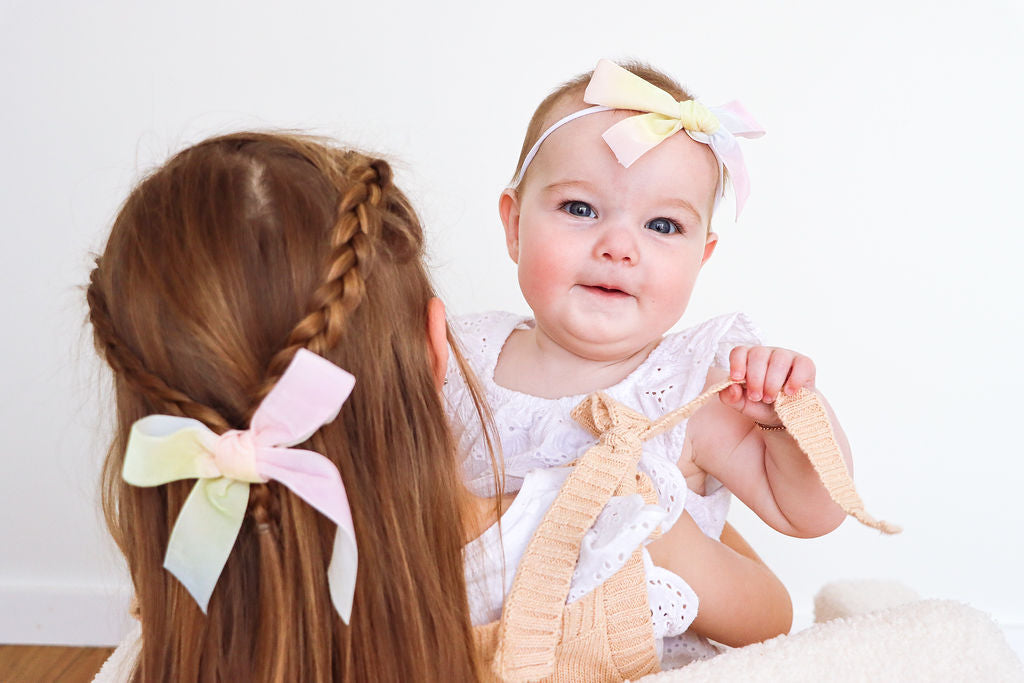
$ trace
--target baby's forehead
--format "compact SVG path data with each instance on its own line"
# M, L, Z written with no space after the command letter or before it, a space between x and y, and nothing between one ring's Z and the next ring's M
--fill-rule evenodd
M539 131L545 131L551 126L566 116L594 106L583 101L584 88L580 88L578 92L572 91L564 94L556 100L545 114ZM618 115L615 119L611 119L613 122L619 118L623 118L640 113L626 110L615 110L605 113L608 117Z
M705 218L711 216L719 175L717 160L709 147L692 139L683 131L679 131L648 151L627 168L620 164L602 136L606 130L620 121L638 114L628 110L613 110L594 113L570 121L555 130L540 147L525 183L543 191L561 191L568 187L588 187L595 191L609 191L623 201L640 201L681 197L694 206L706 207ZM566 108L568 115L579 109Z
M593 163L598 160L615 160L614 154L602 137L605 131L619 121L629 117L633 112L617 110L612 110L582 116L562 125L552 132L539 148L534 164L540 166L555 164L559 166L569 164L585 170L588 163ZM569 110L570 115L575 110Z

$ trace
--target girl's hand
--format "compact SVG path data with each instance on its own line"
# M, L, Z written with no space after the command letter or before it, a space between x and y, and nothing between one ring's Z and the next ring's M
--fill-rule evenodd
M804 387L813 389L816 371L813 361L809 358L793 351L780 348L760 346L738 346L730 352L730 378L734 380L745 380L745 386L734 385L720 392L719 397L723 404L739 412L750 419L766 425L778 425L780 421L772 405L782 390L787 395L792 395Z

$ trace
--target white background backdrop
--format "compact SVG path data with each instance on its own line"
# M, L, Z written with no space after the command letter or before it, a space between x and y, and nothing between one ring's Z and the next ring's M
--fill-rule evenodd
M831 399L854 445L859 487L872 513L905 525L904 535L887 538L849 521L826 538L803 542L778 536L736 504L731 518L786 583L804 620L821 584L839 578L898 579L926 596L960 599L993 614L1014 635L1024 630L1024 521L1021 431L1022 249L1020 206L1024 134L1021 78L1024 14L1020 2L815 2L632 3L576 0L571 3L300 3L176 1L158 8L133 2L65 2L0 2L0 223L4 247L0 253L0 382L0 642L109 643L117 640L123 619L125 577L101 521L95 489L109 418L103 375L91 349L82 285L119 204L140 174L189 142L241 127L289 127L329 134L397 159L400 179L427 221L433 270L451 311L524 308L503 244L495 201L513 169L529 115L547 91L606 56L643 58L674 75L711 105L739 97L770 133L744 145L754 192L738 225L720 211L718 252L705 269L682 325L741 308L754 316L772 343L802 350L818 362L820 386Z

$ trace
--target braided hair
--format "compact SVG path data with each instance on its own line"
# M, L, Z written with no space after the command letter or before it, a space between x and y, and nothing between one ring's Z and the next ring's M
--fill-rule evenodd
M472 680L478 677L462 569L464 490L431 368L426 342L426 309L433 292L422 261L423 232L411 205L395 184L387 162L313 138L271 133L239 133L206 140L177 154L138 185L120 210L103 253L97 259L86 294L96 347L113 371L118 427L104 466L103 501L109 527L127 561L139 603L143 640L135 680L283 681L358 680ZM246 520L204 615L162 564L169 534L192 481L144 489L127 486L119 477L130 424L146 414L165 413L198 419L216 432L246 428L252 413L303 347L356 374L358 385L337 419L312 436L308 445L337 464L347 487L361 553L352 618L346 627L331 608L325 573L332 547L334 526L290 491L274 482L251 486Z

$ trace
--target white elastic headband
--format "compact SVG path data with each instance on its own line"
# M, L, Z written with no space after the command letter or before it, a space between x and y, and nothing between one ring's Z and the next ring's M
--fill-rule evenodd
M583 98L591 107L577 111L557 121L544 132L530 150L509 188L514 189L520 185L527 169L544 140L559 127L582 116L614 109L639 112L612 125L602 136L620 163L627 168L646 152L681 129L692 139L709 146L718 161L719 173L715 207L723 195L726 170L734 188L737 218L749 193L749 178L736 137L757 138L765 132L739 102L733 101L721 106L709 108L695 100L676 101L672 95L613 62L601 59L594 71Z
M521 182L527 169L538 151L540 146L548 136L560 127L565 124L583 116L604 111L608 111L615 108L608 106L594 106L571 113L560 119L550 126L538 139L528 152L518 173L508 187L515 190Z

